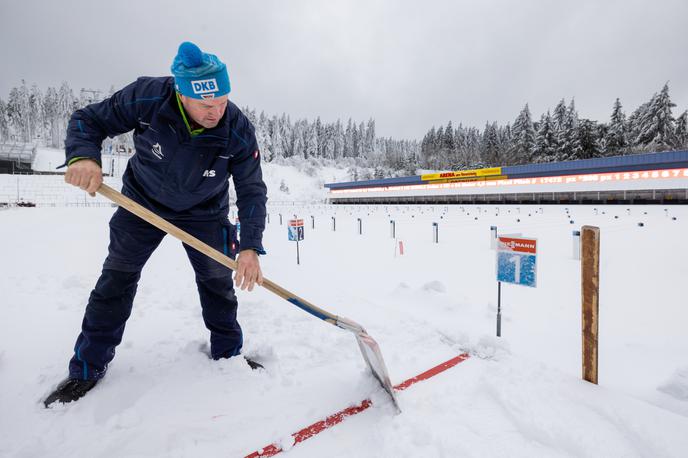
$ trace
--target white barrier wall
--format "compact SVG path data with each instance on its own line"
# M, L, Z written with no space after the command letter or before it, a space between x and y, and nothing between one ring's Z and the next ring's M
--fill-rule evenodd
M91 197L79 188L66 184L62 175L18 175L0 174L0 204L15 204L19 202L30 202L40 206L90 206L111 205L107 199L99 195ZM117 189L121 189L121 180L118 178L104 177L105 183Z

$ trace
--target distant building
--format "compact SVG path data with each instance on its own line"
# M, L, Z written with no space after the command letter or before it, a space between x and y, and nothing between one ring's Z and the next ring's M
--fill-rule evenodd
M32 168L32 164L36 150L35 145L20 143L5 143L0 145L0 173L8 174L19 173L33 173Z

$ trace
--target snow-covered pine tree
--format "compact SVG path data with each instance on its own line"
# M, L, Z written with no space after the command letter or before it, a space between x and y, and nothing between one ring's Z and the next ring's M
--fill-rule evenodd
M597 127L597 133L596 140L597 146L601 156L618 154L620 153L608 153L606 146L606 139L608 131L608 124L603 123L599 123Z
M566 128L565 133L566 143L563 149L568 152L568 156L566 160L574 160L582 158L583 154L583 150L581 145L579 123L578 113L575 107L575 99L571 98L567 112Z
M294 148L294 156L301 158L305 158L306 152L306 138L308 126L307 122L304 120L297 120L294 125L294 135L295 139Z
M7 114L7 104L4 100L0 99L0 142L8 142L10 139L9 122Z
M326 142L325 137L325 127L322 123L319 115L316 119L314 127L317 149L317 153L313 156L320 158L324 156L324 151L323 151Z
M504 152L508 151L512 146L514 139L513 133L513 129L509 122L503 127L498 127L498 136L500 144L500 151ZM508 159L504 157L503 162L508 163Z
M557 142L555 128L549 109L545 115L543 114L540 121L536 135L533 157L533 162L539 163L542 162L551 162L555 161L557 149Z
M638 146L636 142L641 130L641 120L646 116L645 114L649 109L650 103L649 101L644 103L634 110L631 114L627 119L627 138L630 146L634 148L634 150Z
M271 119L269 134L270 132L270 139L272 147L271 151L272 153L272 160L284 158L284 141L281 123L279 118L277 116L273 116L272 121Z
M58 112L61 120L60 133L60 137L58 140L59 147L62 147L65 136L68 123L72 113L76 107L75 97L71 89L67 83L63 81L58 91Z
M316 128L316 123L309 125L304 121L304 159L307 159L317 157L318 153L318 148Z
M45 118L45 135L46 145L57 148L61 147L58 143L60 136L59 130L61 127L58 103L58 91L53 87L49 87L46 91L43 101L43 111Z
M497 129L497 123L495 122L491 123L487 122L482 137L482 141L481 162L490 167L502 166L502 156L500 152L500 147Z
M10 129L12 130L16 140L22 142L29 142L31 138L30 132L29 121L30 112L28 90L23 79L22 84L19 88L15 87L10 90L7 107L7 111L10 124Z
M662 151L672 148L675 142L674 136L675 132L675 121L672 114L672 108L676 106L670 99L668 82L666 83L660 92L654 95L649 103L646 110L640 116L637 136L635 140L635 144L644 147L649 150L658 151Z
M272 148L272 139L270 133L269 119L262 110L254 125L256 138L260 152L264 160L268 162L272 161L274 158L274 154Z
M421 151L420 151L422 163L424 164L428 155L428 147L430 140L430 131L428 131L424 136L422 140L421 141Z
M677 118L676 123L675 136L676 142L675 146L679 149L688 149L688 110L685 111Z
M360 122L357 132L356 140L357 142L357 149L358 153L357 157L361 157L365 159L369 158L365 154L365 126L363 122Z
M444 130L444 133L442 141L442 157L443 161L442 168L445 169L454 169L456 164L455 149L455 144L454 129L450 120Z
M556 159L558 161L563 161L579 159L582 155L582 150L580 142L580 138L578 116L575 106L574 98L572 99L565 113L563 124L562 128L557 131L557 141L558 145ZM559 115L555 115L555 122L558 122L557 119ZM557 106L556 113L560 106Z
M557 143L556 158L566 156L566 154L563 150L564 146L566 143L566 125L568 117L568 113L566 107L565 100L562 98L556 106L552 115L554 123L555 136Z
M44 128L45 122L43 96L42 93L35 82L29 92L29 127L30 137L32 141L38 138L44 139Z
M616 155L628 146L627 134L626 117L622 110L622 106L618 97L614 104L609 125L604 140L605 155Z
M467 156L466 152L467 146L466 132L461 122L457 127L454 132L454 169L459 170L466 168L466 162Z
M334 130L333 139L334 143L333 158L336 160L344 156L344 152L345 136L342 124L340 119L337 119Z
M507 138L505 143L510 146L508 156L509 164L523 164L531 162L533 152L535 145L535 133L528 104L527 103L517 117L511 130L511 139L510 143Z
M433 151L431 156L433 159L432 163L431 168L435 169L439 169L443 168L443 153L444 131L444 126L440 125L441 126L437 129L432 147Z
M600 146L598 142L598 127L597 122L586 119L580 119L578 122L578 135L580 147L580 152L576 158L577 159L585 159L598 157L601 155Z
M328 124L324 126L323 138L322 153L322 157L329 160L334 158L334 144L335 146L334 137L334 130L335 128L333 124Z
M364 155L367 157L372 157L375 152L375 139L376 135L375 122L371 117L367 123L365 131L364 146Z
M486 163L482 158L482 135L478 129L474 127L470 127L467 131L466 139L467 141L467 164L469 169L478 168Z
M425 136L422 142L421 147L421 163L422 167L429 168L433 168L434 166L436 151L436 130L434 125L430 130Z
M355 128L352 122L352 118L349 118L346 129L344 134L344 138L343 157L354 157L354 130Z

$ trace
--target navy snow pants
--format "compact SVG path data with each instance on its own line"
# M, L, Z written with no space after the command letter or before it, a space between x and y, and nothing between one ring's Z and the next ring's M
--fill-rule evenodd
M120 207L110 220L110 241L108 255L104 263L102 273L90 295L82 325L82 330L76 341L73 356L69 364L70 378L85 379L97 379L102 377L115 354L115 347L121 342L126 322L130 315L142 268L164 237L165 233ZM214 359L225 358L238 355L242 347L242 331L236 319L237 301L234 291L231 270L190 247L183 245L194 270L205 324L210 332L210 345L211 355ZM181 221L170 221L175 225L216 249L234 258L238 248L234 227L228 220L199 222Z

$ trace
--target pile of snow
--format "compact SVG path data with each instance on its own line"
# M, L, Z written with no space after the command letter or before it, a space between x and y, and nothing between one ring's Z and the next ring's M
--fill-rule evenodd
M684 366L676 371L667 381L658 388L661 391L681 401L688 401L688 366Z
M348 180L348 176L345 171L331 166L314 165L306 160L292 165L282 165L274 163L262 163L263 177L268 189L268 197L271 203L284 204L294 202L323 202L327 197L328 190L324 187L325 183L335 182Z

